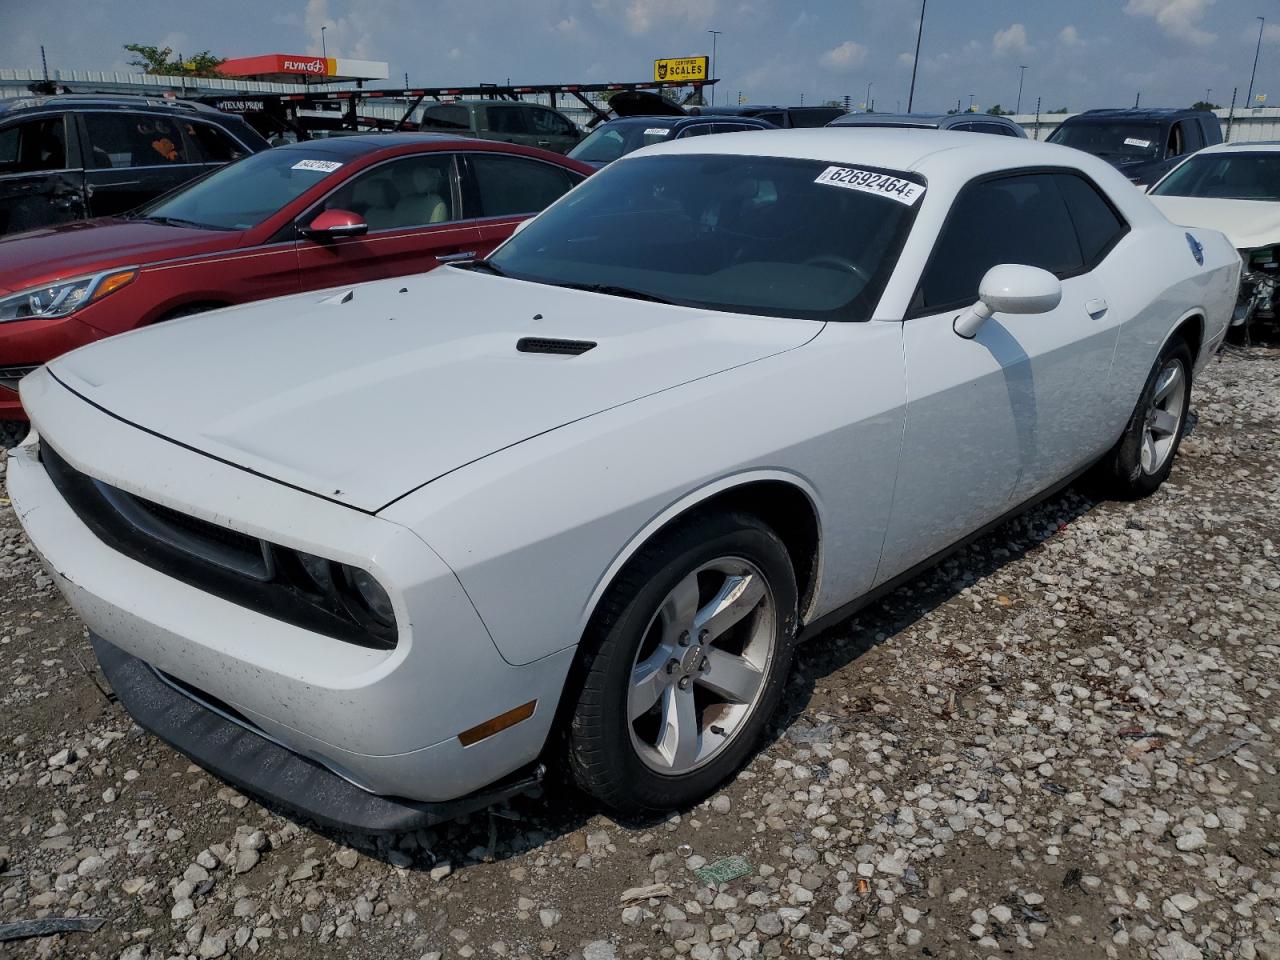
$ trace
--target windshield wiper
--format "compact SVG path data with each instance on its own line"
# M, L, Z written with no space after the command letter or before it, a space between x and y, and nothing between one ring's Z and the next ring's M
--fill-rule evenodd
M646 301L664 304L673 304L673 301L645 291L618 285L597 283L559 283L554 285L577 290Z
M190 227L212 230L227 230L232 228L219 226L176 217L143 215L130 218L151 222L159 223L164 225Z
M506 272L501 268L488 260L473 260L454 264L455 268L460 269L489 272L497 276L507 276Z

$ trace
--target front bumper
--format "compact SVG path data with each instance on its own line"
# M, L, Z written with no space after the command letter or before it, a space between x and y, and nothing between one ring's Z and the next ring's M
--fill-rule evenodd
M103 671L117 697L138 724L219 777L271 804L324 826L371 833L406 832L448 821L528 790L539 783L542 771L539 765L475 793L447 802L429 803L372 794L357 787L317 763L300 756L243 725L212 706L198 701L163 679L153 668L93 633L90 639Z
M440 804L473 794L539 759L573 655L569 649L518 668L504 661L453 573L428 546L403 526L273 483L136 429L78 399L41 370L24 382L24 399L32 411L36 433L9 454L8 494L33 545L69 602L94 635L237 713L255 731L370 793ZM376 650L328 637L203 591L129 557L100 540L63 499L37 455L40 434L47 435L78 471L210 522L370 570L392 597L400 632L394 650ZM534 716L479 742L463 746L459 734L532 699L537 701Z

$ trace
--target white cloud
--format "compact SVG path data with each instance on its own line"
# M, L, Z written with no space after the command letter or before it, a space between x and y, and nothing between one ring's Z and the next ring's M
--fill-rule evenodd
M305 30L309 40L307 53L314 56L326 52L331 57L346 57L358 59L381 59L386 47L383 32L386 27L384 12L373 6L362 7L353 14L335 18L330 15L328 0L307 0L304 17ZM321 27L325 28L322 42Z
M1202 28L1199 23L1214 0L1128 0L1124 10L1128 15L1151 17L1167 35L1199 45L1207 45L1216 39L1216 35Z
M1067 25L1059 32L1058 37L1060 44L1070 47L1078 46L1083 44L1077 28L1073 25Z
M629 32L636 35L648 33L655 26L672 29L681 26L705 29L716 11L716 0L624 0L625 6L623 13L624 21ZM613 3L601 3L597 1L593 4L601 11L611 8Z
M848 40L825 52L819 57L819 61L824 67L837 72L847 72L853 70L864 62L868 52L866 47L852 40Z
M1004 29L998 30L994 35L992 41L993 51L998 54L1023 54L1029 51L1026 28L1022 23L1014 23Z

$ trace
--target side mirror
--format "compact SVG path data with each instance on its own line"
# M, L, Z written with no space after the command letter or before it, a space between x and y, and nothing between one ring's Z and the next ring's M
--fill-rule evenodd
M1062 295L1061 281L1051 273L1040 268L1017 264L1002 264L991 268L984 276L979 286L979 301L956 317L953 322L953 332L966 339L972 339L985 321L994 313L1025 314L1049 313L1059 305Z
M343 209L330 209L322 212L313 219L309 225L300 228L300 232L309 239L323 241L345 237L359 236L368 232L368 224L357 214Z

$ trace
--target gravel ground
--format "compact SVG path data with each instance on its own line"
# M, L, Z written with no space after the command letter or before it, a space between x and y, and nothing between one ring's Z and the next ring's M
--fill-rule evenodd
M650 823L618 823L559 790L434 830L379 841L314 831L258 806L141 732L107 693L80 625L53 591L6 507L0 523L0 921L75 916L104 918L99 930L0 945L0 955L111 957L429 957L715 958L868 955L987 957L1033 951L1058 957L1280 958L1280 784L1276 779L1280 667L1280 350L1251 347L1212 363L1195 390L1196 425L1164 490L1142 503L1098 503L1073 490L1012 522L927 575L802 648L783 717L749 768L705 805ZM694 871L729 857L742 857L750 872L712 887Z

